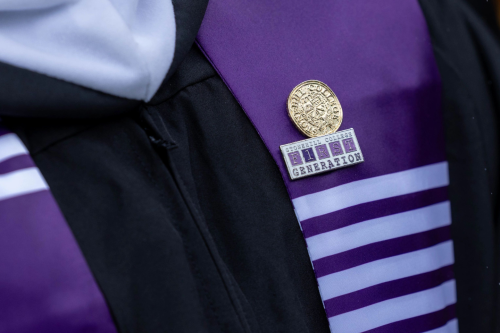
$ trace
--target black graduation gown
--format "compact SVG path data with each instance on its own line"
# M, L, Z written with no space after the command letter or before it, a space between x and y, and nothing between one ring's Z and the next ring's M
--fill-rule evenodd
M183 6L177 2L178 34L174 65L154 98L147 103L119 98L4 64L0 64L0 103L3 120L24 142L49 185L105 297L119 332L330 332L302 235L278 169L252 125L219 76L193 43L206 3L193 3ZM500 102L500 50L499 35L490 14L459 0L420 0L427 21L443 83L443 113L446 127L447 157L450 167L450 196L452 209L458 298L457 309L461 332L500 332L499 298L500 284L498 209L498 113ZM33 117L34 113L47 115L42 119Z

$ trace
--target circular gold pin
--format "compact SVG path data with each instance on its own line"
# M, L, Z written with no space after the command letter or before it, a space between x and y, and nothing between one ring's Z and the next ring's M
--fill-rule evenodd
M343 112L339 100L332 90L325 83L315 80L309 80L301 83L294 88L290 94L287 101L288 113L290 117L298 129L305 135L309 137L316 137L331 134L337 131L341 124L343 117Z

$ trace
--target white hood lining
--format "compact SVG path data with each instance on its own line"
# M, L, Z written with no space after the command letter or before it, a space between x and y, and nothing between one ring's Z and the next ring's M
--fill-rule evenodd
M133 99L148 101L160 86L172 62L174 54L176 29L173 6L171 0L0 0L0 61L117 96Z

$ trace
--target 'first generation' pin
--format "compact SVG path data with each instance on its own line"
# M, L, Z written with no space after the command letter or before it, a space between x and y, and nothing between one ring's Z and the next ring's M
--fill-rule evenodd
M350 166L364 162L364 158L353 128L337 132L343 118L343 112L339 100L330 88L322 82L314 80L309 80L301 83L292 90L287 102L289 116L299 130L305 135L311 138L304 140L280 146L290 177L293 180L325 172Z

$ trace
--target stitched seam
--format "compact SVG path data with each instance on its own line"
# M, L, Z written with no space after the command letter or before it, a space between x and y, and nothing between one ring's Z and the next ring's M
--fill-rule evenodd
M194 276L197 281L199 281L203 292L207 298L209 307L219 327L223 327L226 326L222 324L218 313L215 308L215 303L209 292L207 284L195 262L193 253L189 246L183 241L184 248ZM152 182L159 193L161 198L166 202L168 199L158 182L154 181L152 176L149 172L148 174L150 182ZM171 147L165 140L161 139L155 143L167 150L163 152L165 154L168 161L170 161L170 157L168 151ZM180 178L175 171L173 173L167 166L166 168L170 173L177 187L181 185L175 180ZM190 206L186 204L186 208L196 226L197 224ZM176 228L178 233L182 234L180 226L177 221L173 220L172 223ZM184 186L182 191L179 187L178 190L184 202L186 201L186 197L183 193L185 190ZM150 110L146 110L147 113L151 114ZM202 234L202 238L204 238Z
M176 230L183 245L185 252L191 271L194 276L195 280L200 281L201 286L203 291L207 297L209 302L209 306L211 310L215 315L217 321L220 327L220 322L214 307L213 299L209 296L208 291L207 285L201 274L199 269L196 264L193 253L189 246L188 247L181 236L185 234L181 230L179 223L174 219L166 222L172 223ZM126 135L130 146L134 153L135 158L139 161L143 169L146 173L150 182L158 192L160 196L164 202L168 200L164 192L164 190L160 185L160 183L154 180L151 170L147 167L146 163L140 157L136 148L134 147L129 135ZM189 212L191 210L187 207Z
M165 145L160 143L159 146L166 150L160 151L165 157L166 164L172 172L174 180L182 197L187 204L188 211L193 219L198 230L203 240L214 263L214 265L219 275L222 279L223 286L226 290L230 301L240 321L240 324L245 331L250 331L244 328L249 326L242 323L241 310L235 302L233 294L227 280L227 276L221 270L220 261L217 255L217 251L214 247L215 245L211 242L210 235L207 235L208 229L204 228L202 223L203 219L190 197L183 179L177 170L170 156L170 152ZM211 307L212 310L220 327L225 329L227 332L227 324L222 325L217 312L213 311L213 307ZM153 118L150 110L146 110L151 116ZM210 299L209 295L206 296Z
M198 212L190 198L189 195L183 195L184 199L189 202L188 209L193 216L194 219L203 220L201 216ZM179 186L183 188L183 192L187 193L187 189L181 176L175 171L175 176L179 181ZM217 312L216 313L211 303L211 308L215 315L219 326L223 327L227 330L227 324L221 324L219 316ZM214 259L215 266L220 275L222 275L220 270L215 260ZM212 299L207 292L207 296L212 304L213 303ZM213 257L210 248L207 243L207 247L212 257ZM205 244L207 241L200 230L203 239L205 239ZM198 228L202 229L201 228L197 222ZM223 278L224 286L226 284ZM205 292L207 290L205 287Z
M240 303L235 299L236 293L233 289L228 274L220 265L216 259L218 257L216 248L212 249L210 245L211 240L209 235L203 237L213 259L218 272L223 279L222 280L228 294L230 300L240 320L240 324L242 325L242 329L248 332L251 331L246 320L245 312L242 308ZM189 196L185 194L185 200L190 203L190 211L199 221L203 221L203 218L196 208L196 207ZM179 179L179 184L183 189L184 192L187 193L187 189L185 184L180 174L176 172L176 178ZM210 232L207 230L202 231L201 223L198 223L198 227L203 236L206 231L207 232ZM212 248L216 245L212 244Z

